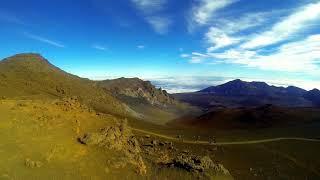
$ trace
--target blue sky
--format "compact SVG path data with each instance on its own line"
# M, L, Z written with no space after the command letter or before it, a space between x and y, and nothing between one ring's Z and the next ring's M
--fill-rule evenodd
M192 91L211 85L218 84L236 78L251 81L265 81L270 84L281 85L296 85L307 89L320 88L320 0L166 0L83 0L79 1L65 0L40 1L33 0L23 3L19 0L3 0L0 6L0 59L21 52L35 52L40 53L58 67L77 75L93 79L100 79L122 77L137 77L148 80L173 92Z

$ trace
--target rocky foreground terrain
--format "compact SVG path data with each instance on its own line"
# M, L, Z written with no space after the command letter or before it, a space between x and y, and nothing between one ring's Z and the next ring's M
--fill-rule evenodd
M4 99L0 100L0 113L2 114L0 123L1 133L1 148L0 155L2 160L0 166L3 167L0 171L0 177L4 179L19 179L26 177L31 179L38 178L42 179L48 177L64 179L94 178L96 179L128 177L126 179L139 179L143 177L151 178L157 173L156 169L165 168L164 172L161 176L165 177L170 174L181 170L186 172L180 175L180 177L197 177L206 178L218 176L230 176L229 172L221 165L213 162L209 156L195 156L186 151L176 148L173 142L162 141L148 135L140 135L136 136L128 125L126 119L120 119L114 116L97 112L82 104L75 97L58 100L49 101L35 100L22 100Z

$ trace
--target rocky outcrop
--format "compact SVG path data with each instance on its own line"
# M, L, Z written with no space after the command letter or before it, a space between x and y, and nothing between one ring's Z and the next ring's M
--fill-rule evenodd
M173 144L173 142L158 140L160 139L155 139L148 135L143 136L145 137L140 137L139 141L143 146L142 150L145 155L147 159L151 160L162 168L174 168L183 170L197 176L200 179L222 179L220 177L224 177L224 179L233 179L232 176L226 168L221 164L214 162L208 155L204 156L195 155L191 153L190 149L181 149L177 146Z
M105 149L117 151L123 154L123 159L114 166L120 167L124 167L128 163L135 165L137 173L142 174L140 175L146 174L146 167L140 154L141 152L140 146L138 141L132 134L130 130L127 125L127 120L123 120L119 125L103 128L96 132L84 134L82 137L78 138L78 141L83 144L90 146L98 146Z
M209 156L205 156L201 157L202 156L196 156L184 154L179 154L181 155L178 155L170 161L165 164L166 165L168 166L180 168L186 170L190 172L211 172L215 174L218 174L229 175L229 171L223 167L223 165L214 163Z
M107 90L112 92L114 94L119 96L120 95L129 97L134 98L138 98L143 100L146 101L152 105L164 106L172 104L175 104L176 102L174 98L170 97L168 93L160 88L159 89L152 85L150 81L144 81L140 79L136 78L120 78L118 79L101 81L97 83Z

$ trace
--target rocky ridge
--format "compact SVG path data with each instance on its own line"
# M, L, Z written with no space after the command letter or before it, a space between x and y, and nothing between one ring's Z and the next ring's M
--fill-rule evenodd
M101 81L97 83L107 90L118 96L121 95L130 97L135 98L139 98L151 104L152 105L161 106L165 106L177 103L175 99L170 96L166 91L156 87L152 85L150 81L144 81L140 79L136 78L120 78L118 79Z

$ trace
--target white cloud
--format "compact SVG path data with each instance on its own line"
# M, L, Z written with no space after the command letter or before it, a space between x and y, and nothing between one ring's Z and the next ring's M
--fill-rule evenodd
M222 53L208 53L208 55L212 58L220 59L225 60L226 63L246 64L253 58L257 56L256 52L254 51L243 50L237 49L229 49L231 50L227 50Z
M146 47L143 45L138 45L137 48L140 49L144 49Z
M230 5L235 2L237 1L235 0L200 0L200 1L199 5L195 6L192 10L192 21L200 25L204 25L209 23L215 15L216 12Z
M180 57L185 58L187 58L191 56L188 54L181 54Z
M163 10L164 7L167 2L167 0L131 0L139 10L140 10L146 14L154 14L156 12Z
M213 45L206 50L209 52L211 52L220 48L221 48L232 45L233 44L238 43L240 39L238 38L231 37L229 36L220 29L213 27L212 26L206 34L205 33L205 38L209 44Z
M165 17L157 16L153 16L151 17L147 17L146 19L148 22L153 28L156 32L160 34L164 34L168 32L169 27L171 23L170 19Z
M106 51L109 49L103 46L99 45L95 44L97 45L93 45L92 48L99 50Z
M189 62L195 64L202 63L208 58L210 57L206 54L204 54L196 52L192 52L190 56L188 57L190 57Z
M208 57L208 55L196 52L192 52L192 55L202 57Z
M130 0L134 3L138 10L142 12L143 17L148 24L154 29L154 31L160 34L166 34L168 31L171 24L171 20L161 12L165 9L165 5L167 4L167 0Z
M61 48L62 48L66 47L62 44L52 40L36 35L30 33L26 33L25 31L24 35L29 38L35 40L48 44L54 46Z
M201 53L195 52L183 57L189 59L189 63L201 63L212 64L223 63L236 64L244 66L266 70L311 74L320 74L320 35L306 35L303 31L315 27L310 25L320 25L320 2L305 5L284 18L282 18L276 23L270 27L270 30L257 34L246 34L244 30L254 27L265 25L264 29L270 25L270 22L276 19L273 15L287 13L289 10L276 10L268 12L259 12L246 14L241 16L236 20L232 20L225 18L218 19L216 23L212 24L205 35L205 39L209 46L206 53ZM279 42L286 42L283 44L279 44L271 49L265 47ZM227 49L221 52L222 48Z
M240 48L232 49L226 51L222 53L209 53L207 54L210 58L224 60L224 63L240 64L245 65L249 67L255 67L260 69L281 71L288 72L300 72L304 73L315 74L320 73L320 34L316 35L311 35L303 40L288 43L277 48L276 51L266 55L258 51L244 50Z
M210 57L209 55L196 52L192 52L191 54L185 54L185 53L180 55L180 57L188 59L190 63L195 64L203 63L207 58L211 58Z
M320 21L320 2L316 3L309 4L305 6L289 16L285 18L281 21L275 24L270 30L257 35L251 40L250 40L242 45L240 46L243 48L249 49L261 47L270 45L283 41L290 39L296 33L307 28L308 28L308 23L312 22L314 21L319 23Z
M320 65L319 67L320 59L320 34L318 35L312 35L305 39L300 41L285 44L279 47L278 51L270 55L259 55L255 61L249 63L248 66L259 67L262 69L269 69L283 71L303 72L310 73L320 73Z
M205 39L210 46L207 48L207 52L212 52L225 47L232 45L237 44L249 37L249 35L243 37L236 34L238 33L251 28L255 27L260 26L268 20L269 20L274 16L279 15L280 11L273 11L271 12L263 12L249 13L242 15L238 18L234 18L230 19L226 18L217 18L215 23L211 25L207 33L205 33Z
M229 19L225 18L217 18L217 24L216 22L214 27L218 28L224 31L225 33L230 34L236 33L240 31L259 26L261 25L275 16L279 15L279 11L272 11L270 12L264 12L248 13L237 18L232 17L234 18Z

